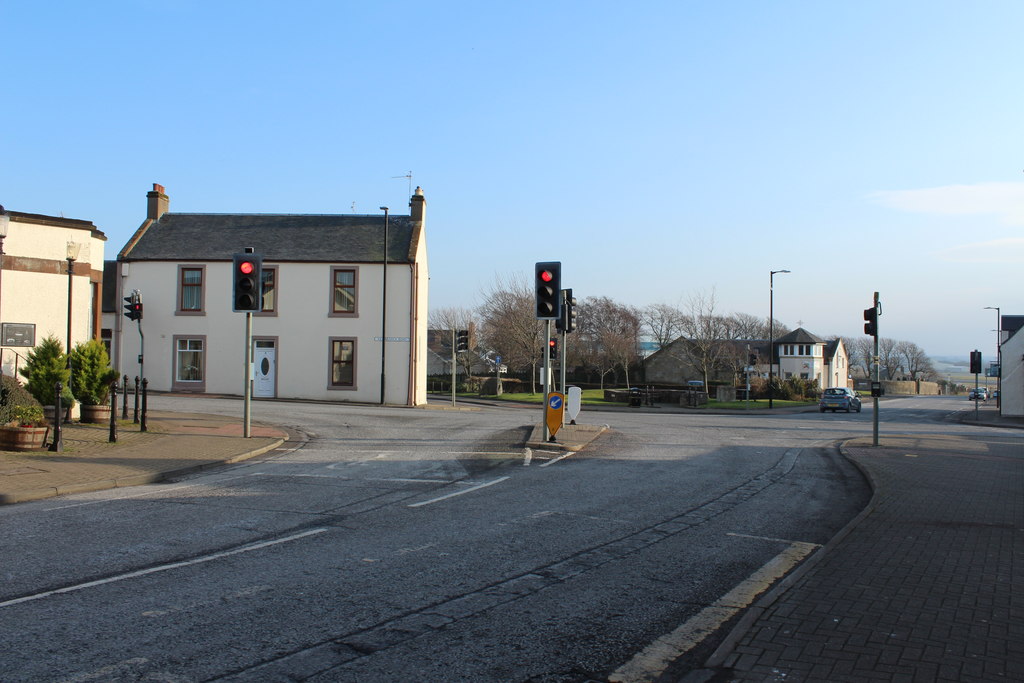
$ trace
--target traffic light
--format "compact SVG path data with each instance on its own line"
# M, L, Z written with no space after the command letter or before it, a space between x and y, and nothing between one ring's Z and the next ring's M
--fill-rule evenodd
M975 350L970 353L970 374L980 374L982 371L982 352Z
M129 320L136 321L141 320L143 316L143 307L139 293L136 291L130 296L123 298L126 303L124 306L125 311L124 314Z
M262 292L261 282L262 256L251 253L233 254L233 289L232 310L236 312L247 312L260 311L262 307Z
M865 321L864 328L864 334L872 336L877 336L878 332L877 314L877 308L873 307L865 310L863 316Z
M562 290L563 296L561 313L556 323L556 329L568 333L573 332L576 328L576 323L577 313L575 309L577 301L572 295L572 289Z
M549 359L557 359L558 355L558 345L557 338L549 338Z
M757 365L758 358L758 354L750 353L748 356L748 365L753 366Z
M558 320L561 310L560 270L561 262L537 262L535 266L536 318L543 320Z
M458 330L456 333L456 352L469 351L469 334L468 330Z

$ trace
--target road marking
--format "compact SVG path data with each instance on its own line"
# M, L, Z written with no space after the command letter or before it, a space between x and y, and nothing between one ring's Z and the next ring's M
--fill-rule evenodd
M608 677L609 683L639 683L656 680L667 668L669 664L696 646L705 638L713 633L739 612L749 606L756 598L819 546L811 543L792 542L789 547L770 560L748 578L672 632L659 638Z
M192 566L292 541L326 532L328 528L318 528L275 540L262 542L189 560L162 565L106 578L83 583L10 600L0 602L0 609L61 594L69 593L170 570Z
M106 498L46 508L42 511L53 511L89 505L104 503L110 503L147 496L156 495L179 490L206 486L211 487L216 486L225 481L241 478L249 475L238 475L219 479L215 482L201 482L178 486L153 488L152 485L147 490L140 493L121 495L111 498ZM103 492L107 494L112 492L108 490Z
M483 488L488 487L506 480L510 478L508 475L491 481L482 483L467 489L450 493L436 498L408 505L411 508L419 507L442 501L450 498L472 492Z
M564 459L569 457L575 453L571 451L540 465L541 468L546 467L554 464Z

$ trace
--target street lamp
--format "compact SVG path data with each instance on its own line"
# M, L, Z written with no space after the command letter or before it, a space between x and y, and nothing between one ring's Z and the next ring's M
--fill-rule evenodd
M0 204L0 275L2 275L3 258L4 254L3 247L3 240L7 237L10 219L10 218L3 206ZM0 303L2 303L2 291L0 291ZM0 347L4 341L0 338ZM0 357L0 366L2 366L2 357ZM2 372L2 367L0 367L0 372ZM0 320L2 320L2 316L0 316Z
M773 279L775 274L792 272L788 270L779 270L777 271L770 271L770 305L769 328L769 385L768 389L769 399L769 409L773 408L773 384L775 353L774 352L774 324L773 301Z
M73 266L79 255L82 244L70 240L67 242L66 257L68 265L68 285L67 308L66 368L69 374L67 387L71 388L71 379L70 375L71 369L72 323L72 302ZM67 416L70 412L69 410L66 414L65 422L67 422Z
M386 345L387 341L386 332L387 302L387 275L388 255L389 207L382 206L378 208L384 212L383 262L382 297L381 367L380 390L380 404L384 406L385 400L385 381Z
M996 403L996 410L1001 412L1001 322L1000 307L984 307L984 310L995 310L997 318L996 332L997 338L997 374Z

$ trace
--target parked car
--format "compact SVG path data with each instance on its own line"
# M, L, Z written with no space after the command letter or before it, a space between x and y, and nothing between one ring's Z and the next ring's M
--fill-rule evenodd
M834 412L840 410L861 412L862 404L859 394L848 388L827 388L822 393L819 402L819 409L821 413L827 410Z

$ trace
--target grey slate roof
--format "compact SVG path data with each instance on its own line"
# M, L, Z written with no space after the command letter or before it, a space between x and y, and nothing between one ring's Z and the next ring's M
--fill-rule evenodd
M380 263L383 259L384 215L326 214L200 214L167 212L147 228L142 227L119 257L128 261L204 261L231 260L233 254L251 246L268 261L289 262ZM420 236L420 228L409 216L391 215L388 224L388 261L392 263L412 263Z
M803 328L797 328L797 329L779 338L775 339L775 344L825 344L824 340L809 332Z

